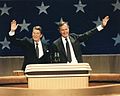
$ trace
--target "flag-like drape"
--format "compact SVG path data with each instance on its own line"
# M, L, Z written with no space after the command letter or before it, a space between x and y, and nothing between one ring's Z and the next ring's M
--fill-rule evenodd
M81 42L81 47L83 54L120 54L120 1L118 0L0 0L0 56L17 55L23 55L24 51L18 47L15 46L9 41L8 34L10 30L10 22L14 19L16 20L19 25L18 29L16 30L16 34L18 34L18 37L21 38L26 37L24 36L31 38L32 27L38 25L42 26L42 30L48 42L52 43L53 41L59 37L58 26L57 26L59 22L63 20L68 22L70 26L70 32L72 33L81 34L95 27L100 25L102 20L106 15L110 15L110 19L106 28L100 32L97 33L87 41L82 43Z

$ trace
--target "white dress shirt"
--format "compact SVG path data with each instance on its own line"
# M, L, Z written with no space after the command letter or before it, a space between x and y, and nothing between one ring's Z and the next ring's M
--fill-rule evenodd
M40 58L44 55L43 48L41 41L40 41L38 42L37 43L38 43L39 53L39 58ZM35 47L36 49L36 42L34 41Z
M100 31L104 29L102 26L103 25L99 25L98 27L97 25L97 30Z
M72 61L70 62L73 63L78 63L77 58L76 60L75 54L73 48L73 47L69 38L68 36L67 38L70 48L71 56ZM62 41L65 49L65 52L67 52L66 49L66 41L64 37L62 37ZM102 25L99 25L97 28L98 31L100 31L105 28L102 27ZM68 61L67 63L69 63Z
M69 38L68 36L67 39L70 47L71 57L71 61L72 59L71 63L78 63L77 58L76 60L75 54L73 48L73 47ZM62 37L62 41L65 49L65 52L67 52L66 47L66 41L64 37ZM69 63L68 61L67 63Z
M38 42L39 54L39 58L40 58L44 55L43 48L41 41ZM15 35L15 32L14 31L10 31L9 34L9 36L11 36ZM35 47L36 49L36 42L34 40Z

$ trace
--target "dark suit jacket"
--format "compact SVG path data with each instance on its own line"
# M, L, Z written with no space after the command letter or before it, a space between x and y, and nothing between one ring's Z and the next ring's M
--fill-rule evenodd
M70 36L69 37L72 44L75 55L78 62L78 63L82 63L83 62L82 58L82 54L80 46L80 43L85 41L89 39L93 34L97 32L97 29L95 28L91 30L87 32L86 32L83 34L79 34L79 35L74 33L70 34ZM67 59L66 54L63 43L61 37L59 38L53 42L53 49L54 53L53 54L56 52L60 53L59 54L59 62L62 63L67 63Z
M37 64L50 63L51 62L50 57L50 53L49 44L45 42L42 41L44 40L41 40L43 48L44 55L40 58L37 58L35 47L34 42L32 38L30 39L26 37L22 39L15 38L17 37L15 36L10 36L10 39L14 45L21 47L24 51L24 60L22 68L22 70L25 70L26 65L29 64Z

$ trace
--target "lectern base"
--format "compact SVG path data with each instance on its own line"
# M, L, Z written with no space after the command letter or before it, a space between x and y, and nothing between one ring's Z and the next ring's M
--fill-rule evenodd
M76 64L33 64L27 65L25 72L27 77L28 77L28 88L37 89L75 89L84 88L88 87L89 78L90 74L89 72L91 69L88 63L80 63Z
M75 89L84 88L88 87L88 77L55 77L57 78L53 77L55 78L49 77L51 78L29 78L28 80L29 84L28 82L28 88L37 89Z

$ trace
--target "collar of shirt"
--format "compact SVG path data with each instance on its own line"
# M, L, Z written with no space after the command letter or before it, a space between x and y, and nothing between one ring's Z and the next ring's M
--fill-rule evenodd
M66 52L66 40L65 39L67 38L61 37L62 39L63 45L65 49ZM68 36L67 39L70 44L70 40Z
M67 37L68 42L70 46L71 56L72 60L71 63L78 63L77 59L76 59L74 51L72 45L70 41L70 39L71 38ZM66 40L65 39L67 38L62 37L63 46L64 46L66 52Z
M38 46L41 45L41 41L39 39L39 42L35 42L34 40L35 47L36 49L36 43L38 43Z

